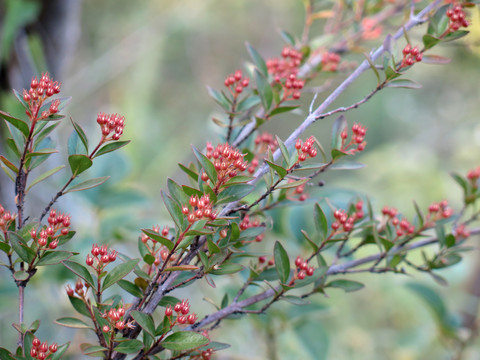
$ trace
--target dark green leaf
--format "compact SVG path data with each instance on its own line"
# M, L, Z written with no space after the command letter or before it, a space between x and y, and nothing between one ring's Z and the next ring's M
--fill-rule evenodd
M456 31L452 33L447 34L443 39L443 41L451 41L456 40L465 36L470 33L468 32L470 31L463 30L459 30L461 31Z
M88 139L84 131L81 127L81 126L71 119L72 124L80 139L85 149L85 152L88 153Z
M287 112L289 112L300 107L300 105L297 105L293 106L286 106L274 108L269 114L272 117L279 114Z
M427 50L433 47L441 41L440 39L433 36L429 34L425 34L422 38L425 50Z
M279 178L283 179L288 173L286 169L282 167L267 160L264 161L278 174Z
M343 279L339 279L341 280L335 280L328 283L327 283L325 287L329 287L338 288L343 290L346 292L351 292L359 290L363 288L365 284L355 281Z
M171 240L167 238L162 236L156 232L151 229L142 229L142 233L143 232L154 240L161 243L163 245L167 247L169 251L173 250L174 245L172 241Z
M439 243L442 247L446 246L446 236L444 227L442 224L436 223L435 227L435 231L437 236L437 239Z
M167 186L171 196L179 203L182 204L187 204L189 200L189 196L184 192L183 188L170 178L167 178Z
M246 44L247 50L254 63L254 64L261 74L263 74L266 78L268 75L268 70L266 64L264 60L258 52L247 42Z
M124 354L133 354L139 352L143 347L143 343L139 340L135 339L131 339L133 340L122 341L119 345L114 348L115 351Z
M274 247L274 253L275 267L281 283L286 284L290 274L290 263L288 255L281 243L277 240Z
M186 167L182 164L179 163L178 166L179 164L180 169L184 172L195 181L199 180L198 179L198 173Z
M262 102L262 105L266 113L267 113L270 108L272 104L273 98L273 94L272 89L269 83L267 78L263 75L256 69L255 70L254 75L258 93Z
M84 322L82 320L70 317L65 317L54 320L56 324L72 328L79 328L88 329L92 327L90 326Z
M91 274L90 273L87 268L80 264L69 260L64 260L66 261L62 261L62 264L74 273L79 276L84 280L94 289L96 289L96 285Z
M454 235L452 234L448 234L445 239L445 244L448 248L452 247L456 244L456 240Z
M18 174L18 169L14 164L4 157L5 156L0 155L0 161L2 161L10 170L16 174Z
M102 184L107 181L110 177L111 176L105 176L103 177L95 178L83 181L73 186L72 186L65 191L64 194L70 192L81 191L93 188L98 186Z
M153 337L155 337L155 327L153 319L150 315L137 311L133 311L132 310L131 315L141 328L148 333Z
M73 254L72 252L66 251L54 251L50 250L46 252L45 252L40 259L35 265L37 266L41 266L57 264L64 260L66 260L70 258Z
M8 237L11 245L14 250L21 259L26 262L29 263L33 260L35 256L35 252L27 246L25 240L22 238L17 234L13 232L8 232Z
M79 154L69 155L68 160L69 164L73 175L77 176L92 166L92 161L88 156Z
M0 116L2 117L8 122L20 131L24 136L26 139L29 135L30 131L29 125L24 121L20 119L16 118L9 114L3 111L0 111Z
M69 296L69 299L72 305L76 311L82 315L89 317L90 317L90 314L87 308L85 303L79 298L74 296Z
M392 80L402 75L403 74L399 72L392 68L393 67L387 66L385 69L385 76L387 81Z
M103 291L114 284L118 281L122 279L132 271L138 263L140 259L133 259L127 261L124 263L118 265L114 268L109 271L104 280L102 286Z
M166 307L167 305L171 305L172 307L176 304L180 302L181 302L181 300L175 297L167 295L162 298L159 303L159 306Z
M245 268L241 265L236 263L229 263L227 262L220 265L216 265L214 266L212 271L208 272L211 274L216 275L221 275L232 274L243 270Z
M183 228L184 219L184 216L179 205L168 195L164 192L162 190L161 195L166 207L172 218L179 230Z
M164 348L175 351L185 351L193 349L205 345L209 342L209 339L202 335L198 333L189 331L180 331L172 334L163 340L160 344Z
M93 157L94 158L95 158L110 152L115 151L130 143L130 139L126 141L116 141L105 145L98 150Z
M0 359L5 360L15 360L15 359L11 353L6 349L2 348L0 348Z
M316 203L314 208L314 212L315 226L317 230L321 235L324 240L327 237L328 231L328 222L326 217L322 209L318 203Z
M348 153L341 151L337 149L332 149L331 152L332 160L337 160L342 157L348 155Z
M254 185L246 184L237 184L228 187L219 194L216 204L228 203L229 202L239 200L243 198L252 192L254 188Z

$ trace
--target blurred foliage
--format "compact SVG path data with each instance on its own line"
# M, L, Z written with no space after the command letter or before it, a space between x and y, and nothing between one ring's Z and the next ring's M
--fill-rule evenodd
M126 136L133 141L121 154L105 158L90 171L92 176L112 176L104 186L61 200L62 211L71 213L77 236L70 246L83 257L93 242L121 242L116 248L123 253L134 253L138 229L156 224L165 225L166 216L160 200L160 189L166 187L166 177L182 178L176 163L192 160L190 145L202 148L215 130L209 119L218 109L208 96L205 85L219 86L226 74L243 65L248 56L244 44L247 39L264 57L277 55L282 45L279 28L300 34L303 21L302 1L274 0L223 1L219 0L149 0L138 2L123 0L84 0L82 9L81 36L71 67L63 79L62 93L74 97L68 113L90 133L94 133L96 111L119 112L127 118ZM387 89L360 108L346 115L350 122L359 121L369 127L367 149L357 160L368 165L365 169L354 172L331 172L324 177L325 187L317 189L318 194L339 206L354 194L370 197L377 207L387 204L398 208L408 215L413 215L413 198L423 207L434 201L445 198L458 206L461 193L447 173L454 171L463 173L478 164L480 133L478 93L480 27L478 14L474 13L471 37L462 43L443 47L441 55L453 58L452 64L445 66L419 64L408 76L424 86L421 90ZM221 356L226 359L389 359L396 360L449 358L450 349L435 324L448 311L458 312L471 297L463 290L479 254L472 252L463 263L441 273L449 280L449 288L441 288L429 278L416 273L414 281L425 282L431 291L415 284L412 290L404 286L410 279L403 276L366 274L356 278L366 283L366 289L346 296L341 290L330 290L327 298L315 297L310 305L296 306L283 302L269 311L281 316L273 320L264 316L225 321L214 335L216 340L233 344ZM70 277L65 269L60 266L46 269L48 273L34 279L27 289L27 319L42 318L40 332L60 343L72 338L75 344L83 340L83 333L58 328L49 321L71 311L62 286ZM0 344L15 342L9 327L16 320L10 306L16 302L16 288L3 271L0 282ZM290 248L300 250L300 236L288 229L310 227L303 206L277 212ZM187 290L199 317L214 309L202 299L217 295L203 281ZM376 85L370 73L333 104L346 105L359 100ZM304 118L284 116L267 126L282 138ZM328 140L333 119L328 118L314 125L309 131L322 141ZM432 303L432 290L441 294L443 307L430 313L424 302ZM19 24L35 14L33 3L22 1L31 8L21 16L7 18ZM44 189L41 201L49 200L57 187L52 183ZM479 344L466 351L464 359L475 359ZM9 43L8 33L3 33L2 56ZM216 286L235 289L224 278ZM14 112L11 100L5 99L6 110ZM69 134L64 133L57 141L65 145ZM21 3L11 0L6 4L15 9ZM312 97L306 96L307 109ZM37 281L48 277L48 283Z

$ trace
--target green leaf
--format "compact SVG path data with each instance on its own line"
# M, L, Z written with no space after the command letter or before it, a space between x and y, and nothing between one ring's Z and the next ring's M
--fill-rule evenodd
M179 203L182 204L187 204L189 200L189 196L184 192L183 188L170 178L167 178L167 186L171 196Z
M79 154L69 155L68 160L69 164L73 175L77 176L91 167L93 162L92 161L88 156Z
M141 328L148 333L153 337L155 337L155 327L153 319L151 315L143 313L139 311L133 311L132 310L131 315Z
M261 103L261 100L259 96L249 96L239 102L236 108L236 112L242 112L248 110Z
M172 334L163 340L160 344L164 348L175 351L185 351L193 349L207 344L210 340L204 336L198 333L189 331L180 331Z
M223 93L220 92L208 86L207 85L207 90L209 94L214 100L216 102L224 109L229 112L231 107L230 103Z
M229 202L239 200L243 198L252 192L254 188L254 185L246 184L237 184L228 187L221 192L218 197L216 204L228 203Z
M270 117L272 117L279 114L287 112L289 112L300 107L300 105L297 105L293 106L288 106L278 107L274 109L269 113Z
M90 273L87 268L80 264L76 262L68 260L63 260L62 264L74 273L79 276L84 280L94 289L96 289L96 285L91 274Z
M35 265L38 266L52 265L60 263L61 261L69 259L73 254L72 252L66 251L56 251L50 250L46 252L45 252L40 259Z
M344 115L340 115L334 122L332 128L332 138L331 145L332 149L340 149L342 141L341 137L341 133L346 129L348 124L346 119Z
M172 296L166 295L160 300L159 305L160 306L165 307L169 305L171 305L173 308L177 303L181 302L181 300L177 298Z
M90 314L87 308L85 303L79 298L74 296L69 296L69 299L73 307L76 311L82 315L89 317L90 317Z
M439 243L442 247L446 246L446 238L445 229L443 225L438 223L437 222L435 226L435 230L437 237L437 239Z
M385 87L396 88L401 88L418 89L422 87L422 85L417 83L412 80L406 79L396 79L398 80L393 80L386 83Z
M365 285L359 282L350 280L341 279L339 280L335 280L330 282L325 285L325 287L329 287L338 288L343 290L346 292L351 292L359 290L363 288L364 286Z
M441 65L450 63L451 61L451 59L438 55L436 55L432 54L428 55L424 54L422 59L422 63L431 64L437 64Z
M179 163L178 165L183 172L184 172L191 178L195 181L199 180L198 179L198 173L184 166L183 164Z
M337 160L342 157L350 154L347 153L334 148L331 151L332 160Z
M88 154L88 147L89 149L88 143L88 139L80 125L71 119L71 122L82 143L84 146L86 154L87 152Z
M314 212L315 226L317 230L321 235L324 240L327 237L328 231L328 222L326 217L322 209L318 203L316 203L314 208Z
M339 162L336 162L329 167L330 170L355 170L360 169L365 167L367 165L358 162L348 161L343 161Z
M131 339L133 340L122 341L119 345L114 348L115 351L124 354L133 354L139 352L143 347L143 343L139 340L135 339Z
M46 179L64 168L66 166L62 165L47 171L39 176L27 187L26 192L27 192L35 185Z
M392 80L402 75L403 74L399 72L392 68L393 67L387 66L385 69L385 76L387 81Z
M441 39L435 37L429 34L425 34L422 39L423 41L424 46L424 50L427 50L433 47L440 42L441 42Z
M84 355L95 357L104 357L105 353L108 349L105 348L101 346L93 345L84 343L80 345L81 350Z
M81 182L68 188L64 193L65 194L69 192L81 191L93 188L98 186L102 184L107 181L110 177L111 176L103 176L105 177L94 178L87 180Z
M468 32L470 31L463 30L459 30L461 31L456 31L452 33L447 34L443 39L444 42L456 40L465 36L470 33ZM422 60L423 62L423 59Z
M70 317L63 317L56 320L55 321L56 324L67 327L74 328L78 328L89 329L92 327L87 324L81 320L76 318Z
M288 45L295 46L296 40L295 42L295 38L292 35L287 32L283 30L280 30L280 34L283 39Z
M424 223L424 215L423 213L416 202L415 200L414 202L414 206L417 216L418 221L418 225L419 227L423 227Z
M184 216L179 205L168 195L165 192L161 191L161 195L165 205L173 220L178 228L178 229L182 229L183 227L184 220Z
M29 125L24 121L20 119L16 118L9 114L3 111L0 111L0 116L2 117L8 122L20 131L24 136L26 139L29 135L30 131Z
M5 156L0 155L0 161L2 161L10 170L16 174L18 174L18 169L14 164L4 157Z
M215 275L221 275L232 274L243 270L245 268L241 265L236 263L226 262L220 265L215 265L211 271L208 273Z
M29 275L26 271L20 270L21 271L16 271L13 275L14 279L19 281L23 281L28 279Z
M277 240L274 247L274 253L275 267L281 283L286 284L290 274L290 263L288 255L281 243Z
M123 147L129 143L130 143L130 139L126 141L116 141L105 145L98 150L93 157L94 158L95 158L110 152L115 151Z
M32 346L32 342L34 338L34 336L31 332L27 331L24 336L23 342L24 346L24 352L27 360L33 360L33 359L30 354L30 353Z
M57 350L54 354L53 353L49 359L50 360L60 360L62 356L67 350L70 344L70 342L68 342L59 346L58 346Z
M192 149L193 151L195 156L206 173L212 183L215 184L217 181L217 173L213 164L210 160L197 149L193 146L192 145Z
M213 254L221 252L220 251L220 249L217 244L216 244L209 238L207 241L207 246L209 253Z
M25 240L22 238L17 234L13 232L8 232L8 238L12 247L19 257L24 261L28 263L29 263L33 260L35 256L35 252L27 246Z
M448 248L452 247L456 244L456 240L454 235L452 234L448 234L445 239L445 244Z
M109 271L104 280L102 286L103 291L117 282L122 279L132 271L138 263L140 259L133 259L127 261L124 263L118 265L114 268Z
M276 135L276 139L281 152L282 156L285 161L285 162L289 167L290 155L283 141Z
M21 154L15 141L13 138L8 138L6 141L7 145L12 151L18 160L20 159L21 155Z
M270 108L272 104L273 98L273 92L271 87L266 77L260 73L256 68L254 74L254 75L258 93L262 102L262 105L266 113L267 113Z
M295 188L306 183L310 181L312 179L307 178L303 178L303 179L292 181L294 182L288 182L276 187L277 190Z
M378 71L375 65L370 58L366 53L363 53L364 56L369 64L371 69L373 70L375 75L377 79L378 84L382 83L381 82L381 79Z
M168 248L168 250L172 251L174 246L173 242L169 239L162 236L151 229L142 229L142 233L143 232L154 240L160 243Z
M282 180L288 173L288 171L284 168L283 167L273 163L271 161L267 160L264 161L278 174L278 175Z
M260 73L264 75L266 78L268 75L268 70L266 64L264 60L258 52L247 42L246 44L247 50L254 63L254 64Z
M171 266L164 269L164 271L168 272L175 271L189 271L198 270L199 268L199 267L195 265L185 264L186 265Z
M5 360L15 360L15 359L11 353L8 350L4 348L0 348L0 359Z

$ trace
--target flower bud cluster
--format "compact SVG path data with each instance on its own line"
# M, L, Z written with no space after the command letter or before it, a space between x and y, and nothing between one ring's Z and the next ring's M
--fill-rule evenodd
M466 14L463 9L462 4L457 3L452 6L446 10L446 15L449 19L449 23L447 33L458 31L462 27L466 28L470 25L466 18Z
M259 227L262 226L262 225L258 219L253 219L255 220L250 221L250 217L247 213L239 224L239 228L241 232L249 228ZM261 242L264 237L264 233L257 235L254 240L256 242ZM247 243L245 240L243 243Z
M333 72L337 71L341 58L339 54L327 52L323 54L322 55L322 70L324 71Z
M52 343L49 347L48 342L44 342L42 343L36 336L32 341L32 346L30 352L30 356L35 359L44 360L48 358L52 355L57 352L58 348L58 346L56 343Z
M202 351L199 359L204 360L210 360L212 355L214 351L214 349L213 348L209 348L207 349Z
M305 191L305 184L302 184L294 188L292 194L288 194L287 197L290 200L303 202L304 201L308 198L308 194ZM289 179L289 183L295 182L295 180L293 179Z
M412 66L413 64L417 62L421 62L423 58L423 54L418 47L419 46L416 46L412 48L410 44L407 44L402 51L403 57L400 67L400 68L408 66Z
M237 176L239 172L245 171L248 167L248 162L244 160L244 155L237 149L231 146L227 143L217 145L214 149L211 143L207 142L206 151L206 157L212 161L217 173L217 179L216 190L230 178ZM204 181L208 180L208 175L203 171L201 175Z
M94 269L97 273L101 273L106 266L110 263L115 261L118 253L117 251L112 250L109 252L107 245L99 246L97 243L92 245L91 255L87 254L86 260L86 264Z
M177 324L183 325L184 324L188 324L193 325L197 321L198 317L194 312L189 315L190 310L190 306L188 300L182 299L182 301L177 303L172 307L171 305L167 305L165 312L165 316L169 319L171 327ZM177 315L176 319L172 323L172 315L174 311Z
M77 278L74 289L72 289L70 285L67 285L65 289L66 289L67 295L72 298L75 294L82 298L85 297L86 294L89 288L89 287L88 283L84 282L83 282L81 278Z
M302 53L294 48L286 46L282 49L281 58L273 58L266 61L268 71L273 77L274 83L280 84L283 89L283 95L281 102L289 100L296 100L300 98L301 94L301 89L304 87L305 81L297 78L297 74L303 57Z
M28 108L26 111L27 116L32 120L39 120L44 119L58 112L58 106L60 105L60 101L56 100L52 102L48 110L43 111L39 119L38 114L42 105L46 99L60 92L60 87L59 83L51 78L48 73L42 73L39 81L37 77L32 78L29 90L24 89L22 95L24 101L28 104Z
M296 149L298 154L298 161L301 162L305 161L308 158L312 158L316 157L317 153L317 149L314 147L315 139L313 136L310 136L303 144L301 139L297 139L295 146Z
M104 312L101 316L109 322L109 325L105 325L102 327L102 331L107 333L115 330L113 329L122 330L128 328L133 329L135 326L132 321L125 323L124 318L126 311L126 306L120 306L117 308L112 307L108 312Z
M302 280L307 276L311 276L314 274L315 268L312 266L308 266L308 262L306 260L299 256L296 257L295 263L296 269L296 273L295 277L298 279Z
M182 213L187 216L187 221L191 224L199 220L205 219L210 220L215 220L217 215L215 211L213 211L213 202L211 202L208 194L203 194L200 198L196 195L192 195L189 200L190 209L186 204L182 206Z
M44 227L39 231L33 228L30 232L31 237L37 242L39 248L43 248L47 247L51 249L55 249L58 245L60 235L61 236L67 235L69 233L70 221L71 217L63 213L57 213L57 210L52 209L49 214L48 221L48 226Z
M332 224L331 227L333 231L333 234L338 233L347 232L347 233L351 232L354 228L354 223L364 218L363 203L360 199L355 205L355 211L349 215L347 213L345 210L339 209L335 210L333 214L335 220Z
M352 155L356 153L364 150L367 143L364 139L367 131L366 127L358 123L354 123L351 129L353 133L349 142L347 142L348 134L348 130L344 129L341 133L341 146L340 150L350 155Z
M99 113L97 116L97 123L100 125L102 133L102 138L103 142L108 141L114 141L119 140L123 133L125 125L125 118L117 114L111 114Z
M234 97L235 98L242 92L244 88L248 87L249 83L249 78L247 77L243 77L242 71L237 69L234 73L227 76L224 81L224 85L228 88L230 92Z
M7 232L10 225L14 220L16 215L12 215L10 211L6 211L0 203L0 230L6 235Z
M144 243L152 256L155 257L154 264L156 266L158 266L166 260L168 256L169 252L167 247L163 245L158 246L157 248L158 242L144 233L142 233L141 238L142 243ZM161 231L159 225L151 227L153 231L164 237L168 237L169 233L169 228L165 225ZM175 261L175 254L171 254L170 261ZM148 243L151 242L151 244Z
M438 203L432 203L428 208L428 209L427 221L432 221L434 222L439 220L444 219L450 218L453 214L453 209L448 206L448 201L444 200Z
M247 170L250 174L254 173L259 164L259 158L268 153L268 151L274 152L278 146L277 140L275 139L273 135L267 132L262 132L264 133L258 135L255 139L255 154L254 158L251 162Z
M480 177L480 166L476 168L471 170L467 173L467 179L469 179L474 189L478 187L478 180Z
M458 240L468 238L470 235L470 230L466 228L467 227L463 224L459 224L454 231L455 238Z
M415 233L415 226L410 223L406 218L401 218L396 208L392 207L384 206L382 210L382 214L387 217L387 221L391 223L395 228L396 238L406 235L411 235Z

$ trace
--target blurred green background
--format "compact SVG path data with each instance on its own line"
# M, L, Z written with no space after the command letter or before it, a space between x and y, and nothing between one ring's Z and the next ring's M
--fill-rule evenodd
M118 112L126 117L125 138L133 141L120 152L100 158L90 172L91 176L113 176L103 187L63 198L58 207L72 215L73 227L79 235L69 245L83 259L93 242L113 244L121 252L136 253L136 239L141 228L169 224L160 199L160 189L165 188L167 176L183 181L176 163L192 161L191 144L202 148L207 140L217 141L218 130L209 119L221 111L207 95L206 84L220 89L225 75L245 65L248 56L244 45L247 40L266 58L277 55L283 46L279 28L300 36L303 24L304 8L301 0L255 0L233 1L211 0L103 0L65 1L75 9L67 25L70 43L54 76L62 82L62 95L74 97L66 113L82 125L92 139L99 139L99 133L95 122L97 111ZM368 165L363 170L331 172L324 177L326 187L314 191L340 205L356 194L369 196L378 210L385 204L396 207L409 217L414 215L412 199L424 208L434 201L446 199L458 210L461 205L461 192L449 175L452 170L461 173L479 165L480 132L479 77L480 36L477 9L472 10L472 37L437 49L433 52L452 58L452 63L445 66L417 64L407 76L424 86L421 90L386 89L366 104L346 115L350 123L357 121L368 126L367 149L355 159ZM448 279L449 287L440 287L429 277L414 272L413 276L368 274L353 277L366 284L366 289L347 295L340 290L330 290L327 297L315 296L311 305L298 307L285 303L277 304L268 313L278 317L261 316L224 321L211 338L233 346L217 355L221 359L385 359L399 360L452 358L452 346L439 333L434 317L424 302L404 285L409 282L423 282L443 295L447 306L453 313L462 313L474 299L468 292L480 257L476 249L465 256L465 261L439 273ZM58 266L42 269L26 289L26 322L39 318L42 322L38 335L41 339L61 343L73 339L74 347L68 352L73 360L78 343L92 340L91 335L52 324L52 319L73 314L63 287L74 279L71 273ZM0 273L0 345L12 349L17 338L10 324L15 321L16 289L8 272L2 269ZM293 254L300 248L298 229L313 227L306 219L312 208L307 205L275 214L282 217L283 231L266 237L265 250L276 238L285 237ZM216 291L202 281L176 295L191 298L192 310L201 316L215 310L204 298L220 302L223 287L234 293L236 285L226 279L219 279ZM27 25L38 15L39 1L3 0L4 21L13 10L16 20L22 10ZM349 105L365 96L375 85L374 74L368 73L335 102L335 106ZM49 200L64 179L60 174L38 190L29 203L33 214ZM303 120L303 116L292 115L279 118L267 127L283 139ZM34 68L43 71L51 63L37 36L28 37ZM314 135L328 148L332 117L314 124L307 133ZM20 115L11 93L2 93L2 108ZM2 204L11 204L11 188L2 172ZM64 147L71 128L66 120L56 141ZM466 351L464 359L478 359L480 348L477 342ZM12 83L22 84L22 76L8 75L8 66L1 74ZM2 21L3 42L12 23ZM414 43L420 42L421 30L411 35ZM66 160L59 155L49 165L61 163ZM363 50L367 52L376 44L370 41ZM3 51L3 66L11 59ZM348 60L363 61L361 53ZM312 96L306 95L304 114ZM469 244L476 248L477 238L472 238ZM27 83L31 76L20 72ZM29 19L25 9L33 13Z

